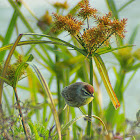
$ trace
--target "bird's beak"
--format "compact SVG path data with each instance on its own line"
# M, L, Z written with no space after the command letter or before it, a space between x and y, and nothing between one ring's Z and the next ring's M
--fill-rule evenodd
M90 94L91 97L94 97L94 94Z

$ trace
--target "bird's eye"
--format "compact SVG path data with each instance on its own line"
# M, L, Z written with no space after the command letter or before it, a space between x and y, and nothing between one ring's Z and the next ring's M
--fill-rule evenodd
M82 90L83 90L85 95L88 96L90 96L90 93L88 92L83 88Z
M87 96L91 95L86 91L84 91L85 95Z

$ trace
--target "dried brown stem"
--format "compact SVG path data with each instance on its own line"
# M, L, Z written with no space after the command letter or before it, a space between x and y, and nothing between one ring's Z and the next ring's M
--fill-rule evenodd
M22 125L24 130L24 134L25 134L27 140L30 140L27 128L26 127L25 121L23 117L22 110L21 112L21 107L19 101L16 88L13 88L14 90L15 95L16 99L19 112L19 114L22 120L20 121L22 121Z

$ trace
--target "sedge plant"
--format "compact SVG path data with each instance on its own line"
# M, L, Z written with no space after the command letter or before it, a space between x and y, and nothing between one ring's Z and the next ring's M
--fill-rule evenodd
M124 71L130 71L138 68L140 64L129 67L129 61L125 68L122 63L126 59L121 57L121 48L125 48L129 46L122 43L122 39L124 38L126 19L119 20L118 16L115 12L113 2L111 6L108 2L109 10L113 11L101 17L97 9L91 7L88 0L83 0L67 15L63 15L58 11L63 7L67 9L67 3L62 4L58 3L54 4L57 13L53 14L54 22L52 22L52 18L48 15L48 11L42 19L43 20L38 21L38 25L41 29L44 34L35 34L33 33L21 34L17 40L15 45L11 44L1 48L1 51L6 50L12 47L22 46L32 44L31 47L26 54L27 56L34 49L43 62L46 62L47 66L40 62L38 62L50 71L52 75L50 79L50 83L52 83L52 79L56 76L57 81L58 99L59 109L63 108L64 102L60 94L60 89L62 80L63 82L63 86L66 86L70 84L70 80L68 77L74 73L79 76L82 80L87 82L94 86L93 79L96 75L94 71L93 62L94 61L104 84L112 102L110 102L109 106L106 111L106 116L107 124L110 120L109 115L111 110L112 113L112 118L116 118L113 116L119 113L118 109L116 114L116 109L119 108L121 102L123 98L119 94L118 86L116 86L114 90L111 85L105 65L100 55L119 49L118 54L114 53L115 56L119 61ZM60 135L60 127L57 123L58 133L53 137L61 139L61 134L65 138L63 135L66 129L71 125L73 125L73 128L76 128L81 129L73 123L81 118L85 117L84 115L78 118L74 118L77 116L72 112L73 120L69 121L68 117L65 117L68 123L62 127ZM11 0L8 0L14 8L16 13L22 20L30 32L34 32L32 28L28 23L26 19L20 11L20 7L15 3ZM56 37L63 31L67 31L73 42L72 44ZM85 135L89 138L91 138L94 136L90 121L88 121ZM120 42L117 48L113 48L109 42L112 36L115 36ZM96 116L92 115L93 107L96 109L95 105L92 107L92 102L88 106L88 116L92 116L96 118L102 122L102 120ZM31 131L35 132L35 137L39 139L39 135L37 132L37 126L30 123ZM46 126L46 110L47 108L45 103L43 114L43 121ZM42 56L39 49L35 48L35 44L39 44L39 46L45 53L46 58ZM75 58L66 47L71 47L71 48L76 51L77 55ZM24 36L30 36L34 37L30 40L22 41L19 40ZM48 51L54 52L55 56L55 64L49 55ZM35 70L40 79L42 76L34 64L30 64ZM64 112L60 110L59 120L61 123L64 119L62 113ZM46 86L43 78L41 81L44 88ZM47 99L44 93L40 90L41 88L40 86L39 89L45 99ZM138 52L133 54L135 54L135 58L139 58ZM73 137L77 137L74 129L73 130ZM86 61L86 63L81 63L78 67L79 61ZM80 74L80 71L87 71L83 74ZM47 44L54 44L53 48ZM49 137L52 130L50 130L49 135L47 133L47 137ZM44 27L44 21L51 21L46 23ZM72 11L75 11L75 16L73 16ZM63 57L64 54L66 59L62 61ZM56 107L53 107L49 104L54 111ZM89 66L89 74L87 74L88 69L87 66ZM76 82L77 76L72 82ZM55 118L58 122L57 115L56 114ZM131 43L129 42L131 48L133 41ZM68 132L67 135L68 135L67 140L70 136ZM2 79L3 77L0 78L6 82L6 79ZM44 39L48 37L49 41ZM121 87L124 84L119 83ZM115 92L117 94L118 100L116 97ZM132 61L134 65L136 61ZM32 81L31 77L28 81ZM119 77L123 74L118 74ZM36 61L40 61L37 58ZM52 27L53 23L55 26ZM11 60L10 56L8 59ZM10 55L14 54L12 52ZM122 90L122 87L119 88ZM16 22L16 18L14 21ZM69 70L73 70L72 72ZM98 82L96 78L97 84ZM53 112L54 114L57 112ZM37 97L34 98L37 99ZM73 109L70 110L73 111ZM51 128L54 129L54 127Z

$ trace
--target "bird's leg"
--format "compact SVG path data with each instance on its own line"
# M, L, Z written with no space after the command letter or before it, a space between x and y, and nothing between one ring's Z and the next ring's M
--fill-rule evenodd
M91 116L86 115L81 109L79 106L79 110L83 113L81 114L84 114L88 121L91 121L92 120Z
M67 104L66 103L63 109L62 108L58 111L58 115L60 115L62 112L63 111L67 108Z
M64 111L67 107L67 104L66 103L63 109Z

